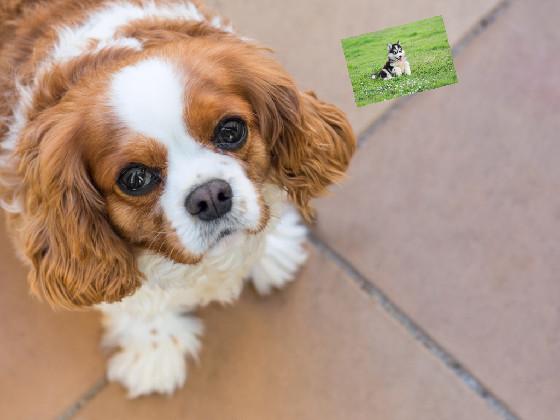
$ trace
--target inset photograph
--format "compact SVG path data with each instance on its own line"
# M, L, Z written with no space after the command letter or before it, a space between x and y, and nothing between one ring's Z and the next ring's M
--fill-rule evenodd
M411 23L353 37L342 40L342 45L353 89L355 102L359 107L456 83L458 82L450 47L442 16L437 16Z

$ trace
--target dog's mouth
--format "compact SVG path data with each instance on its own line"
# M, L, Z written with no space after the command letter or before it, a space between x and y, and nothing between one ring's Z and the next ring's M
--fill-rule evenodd
M234 233L234 230L229 228L227 228L220 232L217 237L216 242L218 242L224 238Z
M226 242L225 239L231 236L239 230L232 228L225 228L218 233L213 241L213 242L209 248L210 249L214 248L218 245L224 243L222 242Z
M211 255L222 252L225 249L229 247L234 243L236 239L243 230L240 229L225 228L227 229L221 230L207 250L208 254Z
M200 231L199 235L205 245L203 253L210 251L215 251L234 244L241 236L248 235L254 235L262 231L267 224L269 216L268 206L264 205L262 208L259 222L256 224L246 220L243 216L234 210L223 217L206 223L202 223L198 225Z

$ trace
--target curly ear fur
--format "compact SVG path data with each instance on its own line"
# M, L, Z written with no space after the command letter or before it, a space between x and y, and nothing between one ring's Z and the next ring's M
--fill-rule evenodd
M17 152L20 156L19 171L22 175L27 189L25 193L25 213L18 230L18 238L22 241L25 255L32 265L29 280L32 291L47 300L52 306L70 308L89 306L96 303L117 301L134 291L140 284L140 274L136 267L132 251L117 235L111 226L105 213L105 201L90 180L78 148L76 139L80 136L78 125L64 117L37 119L34 124L26 129Z
M313 92L299 93L294 83L281 66L267 56L261 56L255 65L245 69L244 85L249 87L249 93L258 118L260 129L265 139L269 141L273 171L272 178L279 185L286 189L291 200L297 205L304 217L308 220L313 219L314 212L310 205L310 200L323 194L329 185L336 182L342 177L348 166L356 147L356 140L350 125L344 113L336 107L318 99Z
M356 147L356 141L348 121L342 111L332 105L319 100L313 92L300 93L300 108L301 118L298 126L291 130L287 130L275 144L272 150L275 173L275 179L286 188L291 198L300 209L305 218L309 220L313 217L313 210L309 204L310 200L323 194L327 187L341 179L345 172Z

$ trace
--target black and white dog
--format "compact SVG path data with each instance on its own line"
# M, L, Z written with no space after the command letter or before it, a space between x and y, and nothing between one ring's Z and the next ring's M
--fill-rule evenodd
M400 44L400 41L394 44L389 43L387 46L388 55L388 59L381 71L377 73L374 72L370 78L375 79L379 77L383 79L390 79L394 76L399 76L403 74L407 75L411 74L410 64L407 60L404 50Z

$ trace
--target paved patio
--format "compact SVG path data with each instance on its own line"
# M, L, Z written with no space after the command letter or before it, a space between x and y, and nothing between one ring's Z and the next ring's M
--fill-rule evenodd
M55 313L28 296L24 270L8 243L2 225L0 229L0 395L1 419L74 418L78 419L307 420L363 420L556 419L560 410L560 111L559 2L555 0L469 1L452 0L386 1L215 0L206 2L233 19L237 30L270 46L304 89L314 89L322 97L340 105L349 115L362 143L346 181L330 196L317 202L319 221L310 239L311 260L293 285L265 299L259 298L249 288L239 303L231 307L212 306L199 313L207 326L200 363L192 366L186 387L170 398L155 396L129 401L121 387L104 382L104 356L97 346L101 331L96 313ZM357 109L354 104L339 39L423 18L443 14L455 55L459 84L407 98Z

